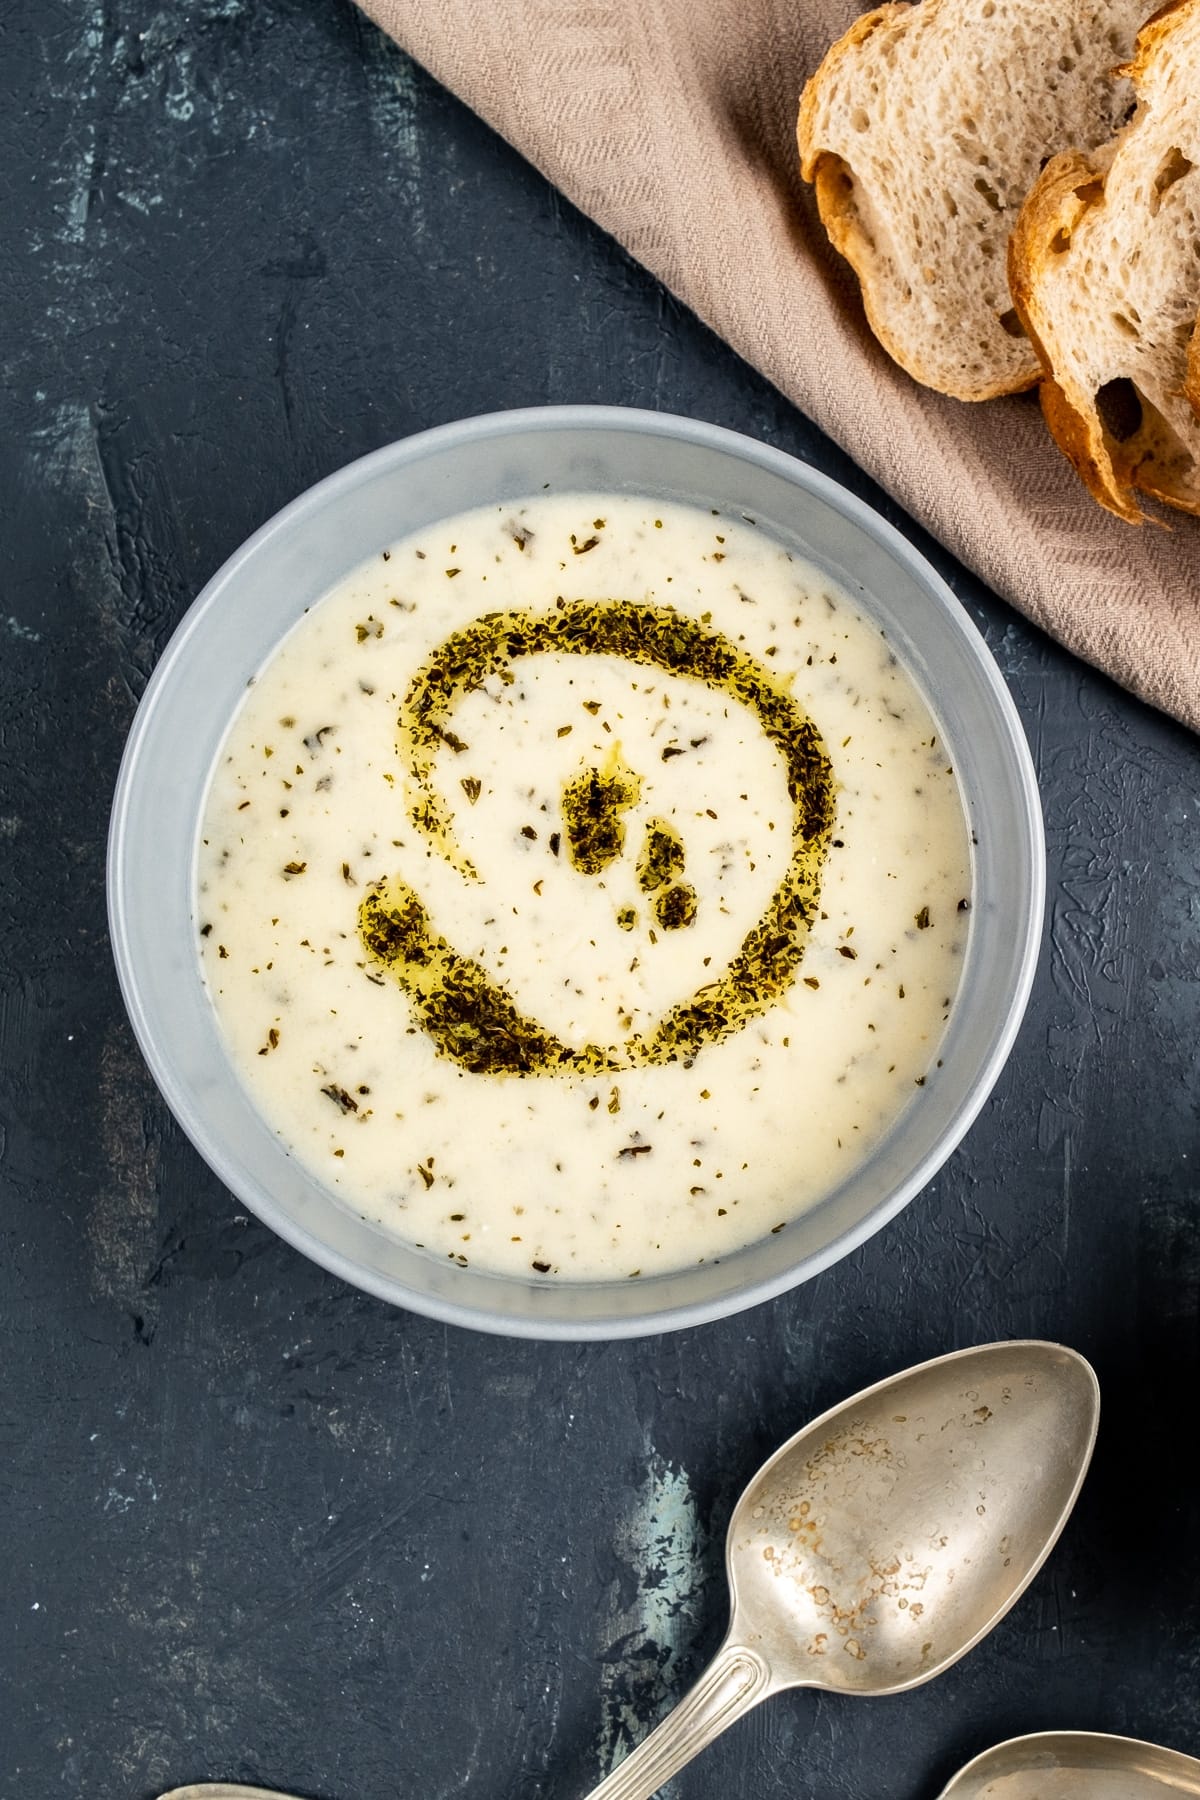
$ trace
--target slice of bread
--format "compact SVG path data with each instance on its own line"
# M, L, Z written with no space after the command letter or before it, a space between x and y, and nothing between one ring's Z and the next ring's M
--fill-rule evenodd
M1097 500L1123 519L1143 522L1138 491L1190 512L1200 513L1200 39L1200 0L1176 0L1143 27L1130 72L1139 99L1135 116L1116 140L1090 156L1074 152L1054 158L1030 193L1010 244L1010 284L1018 310L1046 366L1041 403L1051 431Z
M1132 89L1111 72L1132 53L1135 35L1153 0L922 0L915 6L894 0L865 15L831 48L802 94L797 132L803 175L815 184L818 206L829 236L859 276L869 324L890 354L918 381L964 400L979 400L1031 387L1041 376L1041 365L1015 314L1006 279L1007 239L1026 195L1049 155L1069 147L1088 149L1110 139L1131 107Z

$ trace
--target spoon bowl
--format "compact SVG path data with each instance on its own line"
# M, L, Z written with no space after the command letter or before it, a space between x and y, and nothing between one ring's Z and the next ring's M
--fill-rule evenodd
M1015 1340L961 1351L912 1368L863 1391L810 1423L769 1459L744 1492L731 1517L725 1558L733 1605L728 1635L714 1659L673 1713L594 1790L588 1800L645 1800L733 1721L769 1695L794 1686L876 1697L899 1693L935 1677L969 1651L1007 1612L1035 1575L1063 1529L1090 1463L1098 1423L1099 1389L1090 1364L1065 1346Z
M1090 1367L1071 1351L1039 1343L1004 1343L940 1358L873 1387L811 1423L771 1458L742 1495L731 1520L725 1559L734 1600L733 1627L769 1659L776 1682L875 1695L898 1693L934 1677L969 1650L1015 1602L1052 1547L1079 1490L1094 1444L1098 1392Z
M286 1794L276 1790L269 1790L237 1784L215 1783L200 1783L177 1788L160 1796L160 1800L298 1800L297 1796Z
M1200 1796L1200 1761L1175 1750L1121 1736L1066 1731L1040 1733L1010 1739L982 1753L962 1768L943 1789L938 1800L1164 1800L1165 1796Z

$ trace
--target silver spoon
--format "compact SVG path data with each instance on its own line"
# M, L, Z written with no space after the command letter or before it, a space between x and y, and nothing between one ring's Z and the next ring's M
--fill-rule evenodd
M952 1777L938 1800L1161 1800L1168 1795L1200 1796L1200 1761L1174 1750L1123 1737L1097 1733L1045 1732L1008 1740L979 1755Z
M1000 1620L1032 1579L1062 1531L1090 1462L1098 1422L1099 1388L1089 1363L1068 1348L1034 1340L982 1346L935 1359L866 1389L801 1430L766 1463L744 1492L732 1515L725 1550L733 1610L726 1638L709 1666L671 1714L588 1796L588 1800L646 1800L741 1715L771 1695L790 1687L813 1687L846 1694L883 1696L913 1688L949 1668Z
M938 1800L1161 1800L1164 1795L1200 1796L1200 1761L1174 1750L1129 1738L1095 1733L1045 1732L1007 1740L976 1757L953 1777L941 1793ZM172 1791L161 1800L292 1800L296 1798L241 1786L202 1784Z
M772 1456L747 1487L733 1513L725 1548L733 1606L729 1630L713 1661L672 1713L587 1799L647 1800L696 1754L755 1704L786 1688L808 1686L849 1694L886 1695L913 1688L948 1668L996 1624L1029 1583L1056 1541L1077 1496L1091 1457L1098 1422L1099 1390L1090 1364L1065 1346L1018 1340L968 1349L916 1366L870 1388L813 1421ZM244 1787L202 1785L174 1790L161 1800L289 1800Z

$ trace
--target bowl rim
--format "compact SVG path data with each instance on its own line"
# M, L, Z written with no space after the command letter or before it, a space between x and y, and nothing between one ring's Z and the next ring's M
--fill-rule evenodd
M611 405L570 404L492 411L430 427L363 454L299 493L246 538L204 584L176 626L145 687L123 750L111 808L106 866L109 936L121 996L143 1058L171 1112L197 1152L230 1193L287 1243L329 1272L364 1292L435 1321L502 1336L557 1341L615 1340L683 1329L736 1315L801 1285L848 1256L896 1217L942 1168L978 1117L1009 1057L1028 1004L1039 957L1046 898L1046 845L1039 789L1030 749L1014 699L982 634L947 582L907 537L871 506L822 470L746 434L684 415ZM903 566L912 579L936 600L950 629L959 637L993 706L1006 747L1030 860L1030 886L1014 957L1015 973L1003 1022L966 1103L906 1177L822 1247L780 1270L715 1298L672 1304L642 1313L617 1313L580 1320L511 1315L424 1291L354 1260L306 1228L257 1183L248 1195L246 1180L159 1048L131 947L126 882L130 848L130 817L144 743L177 667L223 592L258 555L300 517L325 507L382 471L397 471L432 454L515 434L566 430L653 435L728 456L771 473L822 502ZM557 1282L559 1292L602 1287L610 1283Z

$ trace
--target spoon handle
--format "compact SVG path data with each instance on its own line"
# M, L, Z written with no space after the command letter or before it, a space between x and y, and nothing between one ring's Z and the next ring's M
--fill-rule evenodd
M649 1800L670 1778L736 1720L767 1696L773 1686L770 1667L755 1650L727 1640L693 1687L655 1729L585 1800Z

